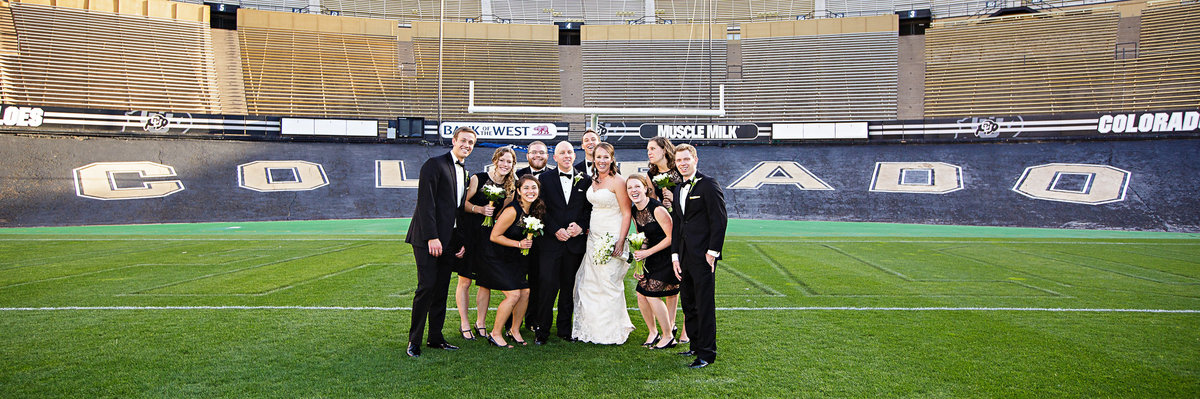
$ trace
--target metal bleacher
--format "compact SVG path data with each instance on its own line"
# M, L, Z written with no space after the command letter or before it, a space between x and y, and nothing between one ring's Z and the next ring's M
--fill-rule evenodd
M1121 106L1124 88L1117 85L1117 72L1124 66L1113 56L1120 13L1108 7L960 21L935 22L926 33L925 116L930 117L951 117L975 115L1010 115L1030 113L1096 112Z
M584 100L587 107L641 108L695 108L712 109L718 106L718 85L726 82L728 45L725 39L725 24L713 25L599 26L584 26L581 44ZM645 121L662 120L662 117L617 116L623 121ZM697 118L676 118L676 120L694 120Z
M731 117L746 121L767 120L780 121L851 120L895 119L897 110L898 46L895 15L833 19L809 21L790 21L742 24L742 75L740 81L731 82L729 109Z
M8 2L0 10L0 24L3 52L3 97L6 102L77 108L144 109L180 112L217 113L219 109L218 94L206 7L172 2L97 2L92 9L55 6L54 0Z

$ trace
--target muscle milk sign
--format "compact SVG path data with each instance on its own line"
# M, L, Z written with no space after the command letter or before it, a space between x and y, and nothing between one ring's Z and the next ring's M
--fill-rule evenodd
M663 137L673 140L714 140L718 141L735 140L752 140L758 137L758 125L748 124L676 125L672 124L642 124L639 129L640 136L647 140L657 137Z

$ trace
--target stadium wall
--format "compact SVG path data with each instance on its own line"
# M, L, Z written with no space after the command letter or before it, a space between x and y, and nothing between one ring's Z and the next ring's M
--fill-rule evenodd
M1160 139L1139 141L1096 141L1025 143L801 145L700 147L701 171L716 178L724 188L731 218L909 223L1200 232L1200 202L1194 194L1200 182L1200 165L1193 161L1200 153L1200 139ZM404 144L295 143L194 140L41 137L1 135L0 144L0 227L235 221L292 220L410 217L415 203L415 177L426 158L447 152L445 147ZM644 166L645 150L624 148L617 153L626 174ZM469 159L468 170L481 171L492 150L481 145Z

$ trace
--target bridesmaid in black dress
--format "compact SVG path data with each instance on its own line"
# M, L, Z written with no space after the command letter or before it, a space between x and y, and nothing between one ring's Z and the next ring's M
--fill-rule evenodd
M651 183L649 178L643 175L636 174L627 179L626 186L633 208L633 218L637 232L644 234L645 238L642 249L634 249L633 255L636 260L644 260L643 269L635 272L638 281L636 289L639 306L649 332L647 341L651 349L661 349L672 348L677 344L671 318L664 298L678 295L680 281L676 278L670 259L669 250L671 243L672 218L658 200L650 198L648 194ZM662 331L656 334L655 319Z
M465 340L475 340L468 319L469 287L476 278L475 268L483 261L483 249L490 244L489 238L491 227L481 226L485 216L493 216L506 200L501 200L494 205L489 202L483 190L484 185L503 188L510 199L515 191L516 179L513 170L516 154L511 148L502 147L495 150L492 157L492 167L490 171L480 172L470 176L465 195L468 199L464 204L464 211L458 223L462 232L466 253L454 265L455 271L459 276L455 296L460 318L460 330ZM479 335L486 335L485 317L490 299L490 291L480 286L476 296L477 314L475 330Z
M652 179L659 174L666 173L677 187L683 180L675 165L675 146L666 137L654 137L647 145L648 169L648 177ZM673 208L672 190L664 189L652 184L653 192L652 198L657 199L668 209ZM673 332L678 331L676 327L676 318L679 301L678 294L664 298L668 308L668 313ZM685 329L679 339L679 343L685 343L689 341ZM647 337L648 341L642 345L647 346L653 344L654 337Z
M512 347L503 339L510 336L517 344L526 345L519 328L525 315L529 299L529 283L526 277L531 261L530 256L521 254L521 249L531 249L532 241L525 232L525 216L532 216L542 220L545 214L545 206L540 197L540 182L531 175L524 175L518 181L517 199L502 209L489 236L491 242L483 252L484 259L477 270L477 284L488 289L503 291L505 298L498 307L492 332L486 336L488 341L500 347ZM511 328L504 330L505 322L512 316Z

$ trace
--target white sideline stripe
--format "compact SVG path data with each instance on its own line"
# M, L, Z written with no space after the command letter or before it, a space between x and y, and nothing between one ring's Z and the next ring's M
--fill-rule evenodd
M1102 308L1026 308L1004 307L720 307L715 310L728 311L774 311L787 310L810 311L1004 311L1027 312L1105 312L1128 313L1182 313L1191 314L1200 313L1200 310L1190 309L1124 309ZM412 307L354 307L332 306L113 306L79 307L70 306L66 307L12 307L0 308L0 311L40 311L135 310L340 310L363 311L409 311ZM448 308L447 311L457 311L457 308ZM631 312L639 308L626 308Z

